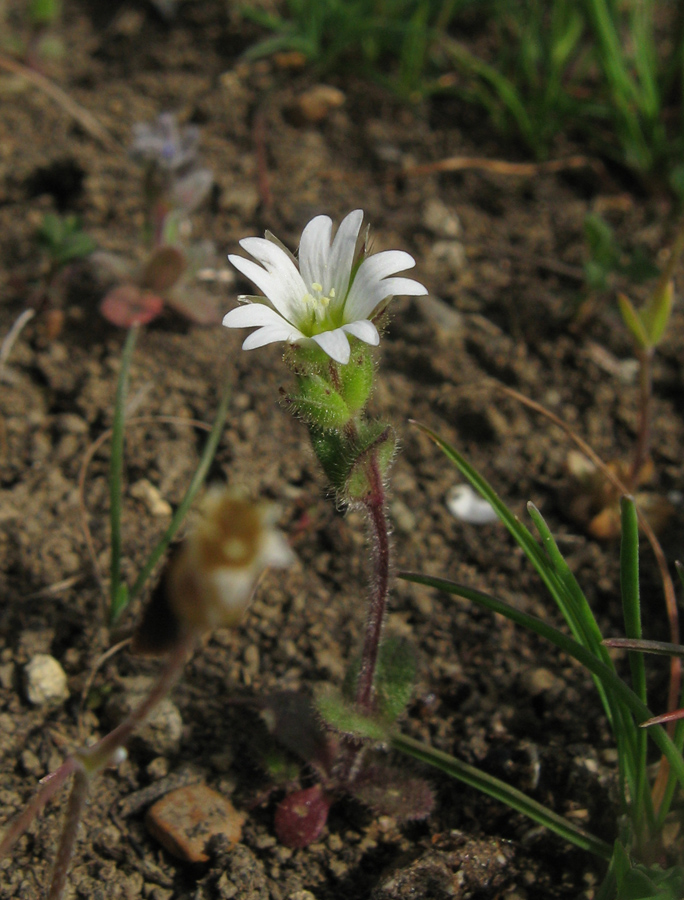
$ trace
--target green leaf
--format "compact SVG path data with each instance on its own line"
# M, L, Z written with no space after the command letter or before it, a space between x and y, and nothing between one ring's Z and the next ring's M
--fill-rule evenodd
M336 731L351 737L379 742L387 739L389 732L389 724L378 717L370 716L360 712L336 690L330 690L322 693L315 701L316 708L326 723Z
M384 719L393 722L403 713L411 699L415 680L416 670L415 655L409 641L401 637L389 637L383 641L379 649L374 685L379 709Z
M655 347L659 342L665 332L672 312L674 293L674 284L671 279L662 289L656 289L647 303L640 311L640 316L645 330L648 335L650 346Z
M640 314L625 294L620 293L618 296L618 304L624 323L632 335L638 347L643 350L648 350L652 345L649 334L647 330Z

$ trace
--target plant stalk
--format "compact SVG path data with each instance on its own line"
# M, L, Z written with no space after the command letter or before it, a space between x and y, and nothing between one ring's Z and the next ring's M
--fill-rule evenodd
M373 544L374 572L369 601L369 605L356 698L357 705L365 712L373 712L373 688L379 649L386 612L389 589L390 553L389 525L385 505L385 490L376 454L372 453L368 463L368 476L371 489L364 503L370 522Z

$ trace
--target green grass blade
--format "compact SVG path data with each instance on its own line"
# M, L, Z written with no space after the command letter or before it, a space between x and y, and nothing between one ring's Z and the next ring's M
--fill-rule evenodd
M483 592L454 583L445 579L404 571L398 573L399 577L414 583L423 584L454 595L460 596L501 615L530 630L553 643L558 649L574 658L600 679L613 697L627 708L639 724L654 716L636 694L616 675L614 671L580 643L539 619ZM667 758L680 784L684 787L684 760L677 746L672 742L663 728L656 725L648 729L648 734Z
M112 624L118 609L120 615L122 595L121 584L121 571L122 537L121 531L123 464L125 425L125 408L129 379L131 361L139 332L139 326L133 325L129 330L122 353L120 369L116 392L112 433L109 480L110 498L110 534L111 552L110 575L110 624Z
M494 777L441 751L432 748L407 736L399 734L392 737L390 743L392 748L430 765L500 801L509 807L529 817L536 822L548 828L567 841L604 859L609 860L612 854L612 847L608 844L514 788Z
M634 499L624 496L621 500L621 544L620 577L622 603L626 634L628 638L641 639L642 635L640 604L638 538L638 518ZM648 743L643 729L638 729L635 765L636 786L633 796L634 811L632 817L638 833L642 829L644 815L650 828L654 826L655 816L647 779L647 757ZM643 654L630 651L629 658L633 690L645 705L647 700L645 664Z

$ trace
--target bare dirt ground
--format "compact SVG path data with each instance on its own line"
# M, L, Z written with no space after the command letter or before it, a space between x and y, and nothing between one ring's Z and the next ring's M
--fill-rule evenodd
M544 404L576 429L605 459L629 456L636 428L636 384L619 378L620 362L633 354L611 293L584 304L582 220L590 209L604 214L627 247L642 246L655 255L667 241L673 211L666 197L642 193L611 168L519 177L478 172L408 176L404 169L455 155L522 160L519 148L498 139L475 112L454 100L435 100L410 108L351 74L327 80L345 94L345 103L314 125L297 115L298 98L317 82L312 73L238 59L255 35L233 23L221 1L182 4L177 19L166 25L149 8L132 4L104 17L98 4L66 3L63 36L68 52L53 76L113 137L104 147L41 91L0 75L0 334L7 334L41 270L33 234L46 210L75 210L101 248L132 254L142 221L138 170L125 154L133 125L167 110L201 126L203 158L217 178L211 203L194 218L195 235L213 239L221 261L241 237L271 230L291 248L313 214L343 215L362 206L379 248L411 251L432 299L398 300L381 349L374 410L396 425L403 446L392 475L395 566L455 577L557 622L543 589L500 525L473 526L453 519L443 501L457 474L407 419L423 421L468 455L521 517L530 498L545 514L607 634L621 635L617 545L593 541L569 514L566 435L497 390L500 381ZM592 859L474 791L426 770L438 800L431 819L403 828L346 800L335 805L321 841L304 850L288 851L273 837L274 792L256 758L266 739L259 719L243 701L282 688L310 690L326 682L339 684L360 637L367 570L363 521L333 509L301 426L278 405L278 390L289 378L276 345L247 355L240 350L241 335L220 327L199 329L168 312L142 334L131 370L131 414L145 419L127 429L124 577L132 579L169 518L152 500L178 504L198 459L205 433L188 425L149 421L159 415L211 421L225 378L233 383L232 407L211 475L277 501L298 559L293 570L266 578L242 628L217 635L194 657L172 699L183 722L178 734L145 734L131 746L130 759L101 779L87 811L68 897L344 900L462 897L517 900L589 899L602 870ZM98 669L84 706L81 695L97 658L117 639L104 628L103 597L85 547L78 479L85 452L110 425L123 335L100 317L94 281L83 274L68 293L64 331L49 340L40 312L15 344L0 395L0 822L22 809L37 782L75 746L112 728L116 701L134 676L152 675L157 664L119 652ZM403 729L499 776L607 839L615 836L614 749L590 680L577 666L513 626L437 593L399 581L393 587L388 630L410 637L417 651L419 680ZM241 844L194 867L169 856L144 829L144 787L172 779L203 780L248 813ZM680 305L655 367L655 491L682 491L684 316ZM47 882L62 807L54 803L0 869L0 897L38 898ZM29 705L23 687L24 666L37 652L53 654L68 674L70 699L53 710ZM107 568L107 443L88 468L83 499L100 566ZM655 565L645 549L641 568L648 636L668 638ZM682 508L662 538L669 560L681 556ZM213 285L228 311L242 285ZM664 671L653 687L653 706L665 693Z

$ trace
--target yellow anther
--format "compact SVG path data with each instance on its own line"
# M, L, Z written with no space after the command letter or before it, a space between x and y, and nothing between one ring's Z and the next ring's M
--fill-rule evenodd
M312 283L312 287L314 291L318 292L322 292L323 288L322 284L316 283Z

